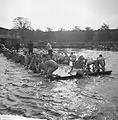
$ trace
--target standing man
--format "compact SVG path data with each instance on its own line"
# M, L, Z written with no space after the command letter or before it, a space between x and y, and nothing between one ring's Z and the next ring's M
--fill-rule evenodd
M52 46L46 39L46 48L48 52L48 54L52 59Z
M29 41L27 45L29 53L29 55L33 53L33 42L31 41Z
M76 55L73 54L75 53L71 52L70 57L70 62L71 70L69 72L70 75L74 67L76 60Z
M20 47L20 43L17 43L15 46L15 48L18 54Z
M104 73L105 69L105 59L102 55L101 53L97 59L97 62L99 67L98 72L100 71L100 68Z

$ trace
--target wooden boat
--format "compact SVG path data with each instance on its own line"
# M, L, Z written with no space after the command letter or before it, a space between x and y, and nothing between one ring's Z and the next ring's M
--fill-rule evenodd
M84 75L80 73L78 73L78 72L74 75L63 76L55 75L48 77L50 80L63 80L74 79L78 79L83 78L87 76L94 76L105 75L109 75L113 72L111 71L105 71L103 72L96 72L92 73L92 72Z
M111 71L105 71L103 72L104 71L100 72L88 73L89 76L93 76L104 75L109 75L113 72Z

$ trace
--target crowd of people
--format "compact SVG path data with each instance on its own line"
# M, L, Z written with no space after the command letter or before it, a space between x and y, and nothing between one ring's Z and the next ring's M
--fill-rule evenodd
M99 72L103 71L104 73L105 69L105 59L102 55L101 53L94 61L94 59L89 57L87 58L86 58L82 55L79 56L77 60L76 55L72 55L74 54L72 52L70 55L70 64L71 68L69 72L70 75L73 70L73 68L80 68L83 72L88 73L95 72Z
M86 73L91 72L96 72L105 71L105 58L104 58L101 53L94 61L91 57L86 58L82 55L80 55L77 59L77 57L72 51L68 56L67 52L63 51L56 51L58 52L53 51L52 46L48 41L45 41L45 46L42 51L41 49L38 54L33 51L33 42L31 41L27 44L27 48L29 49L24 49L24 66L26 69L30 69L34 71L32 72L38 73L47 77L50 76L52 76L53 72L58 69L58 65L61 64L65 64L70 66L71 68L69 72L67 73L71 74L74 68L80 69L84 72ZM16 48L17 52L19 51ZM19 46L18 44L18 48L19 50Z
M51 44L47 41L46 41L45 45L45 49L41 51L39 52L41 53L35 53L34 54L33 49L30 53L29 50L27 51L24 50L24 55L25 61L24 65L26 69L31 69L36 73L40 73L38 74L45 75L47 77L51 75L52 75L53 72L57 69L58 69L58 63L53 59L51 58L53 57L52 48Z
M48 76L47 77L52 75L54 71L58 69L58 65L61 64L66 64L70 66L71 68L69 72L67 73L71 74L74 68L76 68L80 69L85 72L96 72L105 71L105 60L101 53L94 61L91 57L86 58L82 55L80 55L77 59L77 57L72 51L69 56L66 52L58 51L58 53L54 52L50 43L46 41L45 48L44 50L40 51L40 53L35 53L31 52L31 53L27 51L24 52L25 60L25 68L30 69L32 69L34 72L39 73L42 75Z

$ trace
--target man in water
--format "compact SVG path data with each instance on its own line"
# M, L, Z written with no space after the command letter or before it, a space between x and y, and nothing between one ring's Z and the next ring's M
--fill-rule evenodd
M86 60L83 55L80 55L77 60L75 66L77 68L79 68L84 69L86 64Z
M48 56L49 54L52 59L52 46L46 39L46 48L48 52Z
M97 63L99 67L98 71L100 71L100 69L103 71L105 71L105 59L102 55L101 53L97 59Z
M91 68L92 69L94 64L94 60L90 57L89 56L86 60L86 69L90 72L91 72Z
M76 54L75 56L73 52L71 52L70 57L70 62L71 70L68 72L70 75L74 67L76 60Z
M58 69L58 64L53 60L49 58L51 57L44 54L43 57L43 63L40 64L40 69L41 69L45 70L43 72L44 75L47 75L47 77L52 76L53 72Z
M57 60L58 58L58 63L60 64L64 62L65 58L65 56L63 52L59 53L58 52L58 56Z

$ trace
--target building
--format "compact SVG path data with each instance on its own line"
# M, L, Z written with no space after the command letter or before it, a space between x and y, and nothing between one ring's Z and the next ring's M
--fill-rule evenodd
M19 37L7 35L0 35L0 43L5 45L6 47L10 49L11 48L18 43L22 42L21 41L21 38Z
M20 43L21 42L21 38L17 35L16 36L10 35L11 31L11 30L4 28L0 27L0 43L4 44L7 48L9 48L13 47L16 43Z
M5 28L0 27L0 35L5 35L9 34L10 30Z

